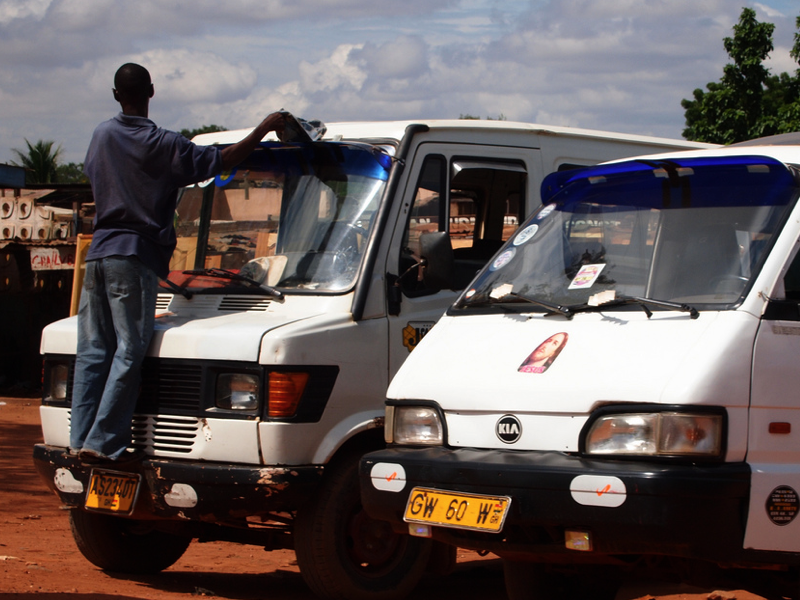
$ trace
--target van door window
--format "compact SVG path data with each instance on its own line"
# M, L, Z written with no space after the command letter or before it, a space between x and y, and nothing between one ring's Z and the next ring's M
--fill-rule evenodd
M447 170L447 160L438 154L426 158L414 196L414 200L404 238L404 250L401 257L400 273L404 272L419 259L419 238L422 233L441 231L448 233L453 247L455 263L453 290L463 289L513 233L521 220L527 174L524 164L477 158L453 158ZM401 283L404 292L411 296L432 293L419 278L406 276Z
M784 277L784 282L785 298L788 300L800 301L800 251L792 261Z

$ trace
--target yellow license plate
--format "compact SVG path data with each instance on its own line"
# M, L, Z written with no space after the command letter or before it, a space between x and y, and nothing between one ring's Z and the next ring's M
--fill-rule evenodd
M413 488L409 496L404 517L405 522L422 523L471 530L498 532L502 530L508 507L511 501L510 497L476 495L423 488Z
M139 487L141 476L136 474L94 469L91 474L90 482L85 501L85 508L89 510L119 514L130 514L133 510Z

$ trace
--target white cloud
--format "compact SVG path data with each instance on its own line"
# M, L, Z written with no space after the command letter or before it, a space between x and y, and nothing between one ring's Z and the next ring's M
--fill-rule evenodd
M314 64L304 61L300 63L299 68L302 89L308 93L327 92L343 89L350 89L359 90L367 78L367 74L363 67L363 61L350 59L353 52L362 49L362 45L345 44L335 48L330 57L324 59Z
M776 22L775 47L770 64L773 72L795 71L787 52L793 42L795 0L744 0L740 4L725 0L530 0L526 2L500 2L496 0L408 0L404 3L363 0L192 0L191 4L169 0L0 0L0 97L5 115L0 125L0 162L10 159L10 148L24 146L23 139L52 139L64 145L66 160L81 161L93 127L119 110L110 93L115 68L127 61L141 62L152 72L156 90L150 114L161 126L177 129L213 123L230 128L252 126L271 111L284 108L302 116L325 120L451 118L464 113L528 121L678 137L684 125L680 99L690 97L693 89L719 79L727 59L721 39L732 34L744 4L758 9L758 19Z
M51 3L51 0L0 0L0 25L7 25L15 21L28 18L40 19L43 17Z
M428 47L424 40L418 36L407 36L403 35L386 43L378 45L371 43L365 44L358 52L354 53L364 64L371 77L382 79L401 79L416 78L428 71Z
M147 66L156 89L156 93L168 102L178 102L182 104L235 101L247 96L254 88L257 78L256 71L248 64L234 64L211 52L200 52L183 49L171 50L159 49L147 52L138 57L132 57L132 62L138 62Z
M765 14L768 18L778 18L786 16L781 11L760 3L754 3L754 7L760 12Z

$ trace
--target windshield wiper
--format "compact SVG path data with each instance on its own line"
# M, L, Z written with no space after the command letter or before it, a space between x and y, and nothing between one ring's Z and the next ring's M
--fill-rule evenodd
M586 304L568 307L567 308L574 312L584 312L601 311L606 308L635 304L641 306L649 319L652 315L649 306L681 312L685 312L689 313L691 319L696 319L700 316L696 308L686 304L667 301L650 298L627 296L619 296L612 300L594 305Z
M569 307L555 304L531 297L525 296L515 292L511 292L502 296L495 301L498 303L503 303L517 301L522 301L542 307L549 311L548 316L551 314L559 314L571 320L575 313L572 307Z
M188 301L193 297L193 293L185 288L183 285L179 285L169 279L169 275L167 277L161 280L161 281L165 283L170 290L185 297Z
M192 275L212 277L227 279L233 281L240 281L260 290L275 298L278 302L283 302L285 298L284 294L277 289L271 286L262 284L255 280L235 272L219 268L209 268L207 269L186 270L182 272L188 275Z

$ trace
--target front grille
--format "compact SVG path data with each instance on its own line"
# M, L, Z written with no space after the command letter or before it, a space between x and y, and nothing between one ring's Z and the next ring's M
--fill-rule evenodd
M219 311L266 311L272 302L269 299L256 296L225 296L219 306Z
M157 294L156 310L168 310L177 314L195 314L205 312L265 312L270 306L273 299L260 295L223 295L213 294L207 295L197 294L188 299L182 296L167 294Z
M132 441L134 446L147 449L149 454L167 456L174 454L188 455L195 450L197 444L210 439L207 418L244 419L252 420L258 417L251 411L221 411L214 406L214 381L219 372L242 371L242 364L216 361L202 361L148 357L143 362L141 373L141 387L132 422ZM75 357L59 356L50 356L45 359L45 370L46 378L54 364L68 364L68 378L67 401L43 401L48 404L67 407L71 406L74 365ZM249 371L254 372L255 367L251 367Z
M186 417L170 416L170 417L136 414L133 419L132 426L132 437L134 446L150 449L152 454L156 452L191 453L193 444L202 431L202 420L192 417Z
M163 359L147 358L144 362L141 373L142 377L140 397L137 405L136 412L145 414L170 413L174 411L181 413L196 413L202 410L201 399L203 369L199 365L176 362Z

